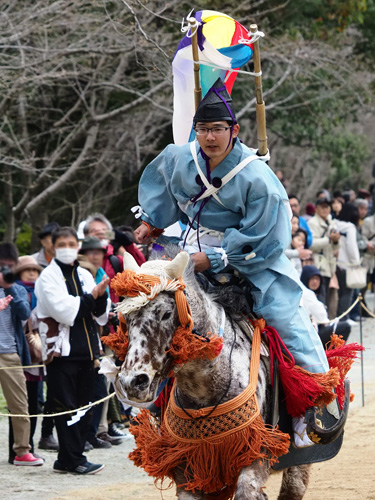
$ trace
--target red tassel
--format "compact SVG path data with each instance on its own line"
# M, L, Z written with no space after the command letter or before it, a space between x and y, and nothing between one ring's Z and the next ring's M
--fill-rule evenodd
M295 365L294 359L277 332L274 328L267 326L262 331L267 337L270 349L271 375L272 376L273 359L276 355L279 365L279 373L285 396L286 409L292 417L298 417L304 414L307 409L312 406L323 406L329 404L336 397L333 390L339 382L339 371L335 368L330 369L328 373L311 373Z
M305 412L309 407L316 406L323 406L328 404L336 398L333 390L339 382L339 373L337 369L330 369L328 373L311 373L297 366L289 367L280 364L279 369L280 379L282 384L285 396L285 401L287 412L293 417L298 417L305 414Z

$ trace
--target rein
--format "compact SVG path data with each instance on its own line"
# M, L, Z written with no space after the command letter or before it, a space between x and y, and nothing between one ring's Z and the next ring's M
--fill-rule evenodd
M174 424L179 421L193 420L204 419L208 420L222 417L229 413L241 412L245 411L243 408L245 404L252 415L252 419L260 414L258 403L255 395L257 386L260 359L261 339L261 333L265 325L265 320L256 320L253 336L250 365L249 383L245 390L240 394L231 400L221 404L220 403L224 396L229 391L229 386L220 400L215 406L203 408L196 410L190 409L188 413L180 404L176 395L175 381L171 394L167 416L166 427L175 435ZM227 431L231 433L242 428L237 426ZM243 426L249 425L249 420L243 421ZM233 342L231 353L233 349L234 343ZM179 439L183 440L180 435Z
M204 416L194 416L185 409L178 397L177 390L177 386L174 393L175 399L179 406L188 417L192 419L205 418L210 417L221 403L228 392L230 388L232 380L230 376L226 389L220 398L217 403L212 409L208 415ZM232 358L232 354L236 341L236 337L237 337L235 328L234 328L232 319L230 319L234 333L234 338L232 343L230 352L229 357L229 367L231 372Z

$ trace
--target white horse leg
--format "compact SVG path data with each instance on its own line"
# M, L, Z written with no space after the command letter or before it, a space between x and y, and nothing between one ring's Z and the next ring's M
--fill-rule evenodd
M267 500L267 494L260 491L269 477L269 468L266 463L254 462L250 467L243 468L240 474L235 495L234 500Z
M302 500L306 491L308 485L311 465L302 465L288 468L283 471L283 476L281 488L278 500Z
M194 493L190 491L186 491L183 487L178 487L178 485L187 482L182 469L174 469L174 478L176 485L176 495L179 500L205 500L205 494L202 492L196 492Z
M181 488L177 488L177 496L178 500L203 500L205 499L205 495L202 493L197 493L193 494L191 491L182 490Z

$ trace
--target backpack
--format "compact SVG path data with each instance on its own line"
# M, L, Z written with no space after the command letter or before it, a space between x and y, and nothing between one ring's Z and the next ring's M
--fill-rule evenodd
M114 255L110 255L109 258L110 263L112 267L116 274L122 271L123 270L119 259L118 257Z

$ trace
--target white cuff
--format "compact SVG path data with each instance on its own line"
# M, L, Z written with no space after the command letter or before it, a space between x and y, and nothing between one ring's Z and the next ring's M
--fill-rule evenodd
M140 205L136 205L138 206L134 206L131 208L132 214L133 212L136 219L137 219L144 215L149 218L149 217L146 212L145 213Z
M226 253L224 249L220 247L218 248L213 248L213 250L217 253L221 254L221 260L225 261L224 262L225 268L229 263L228 258Z

